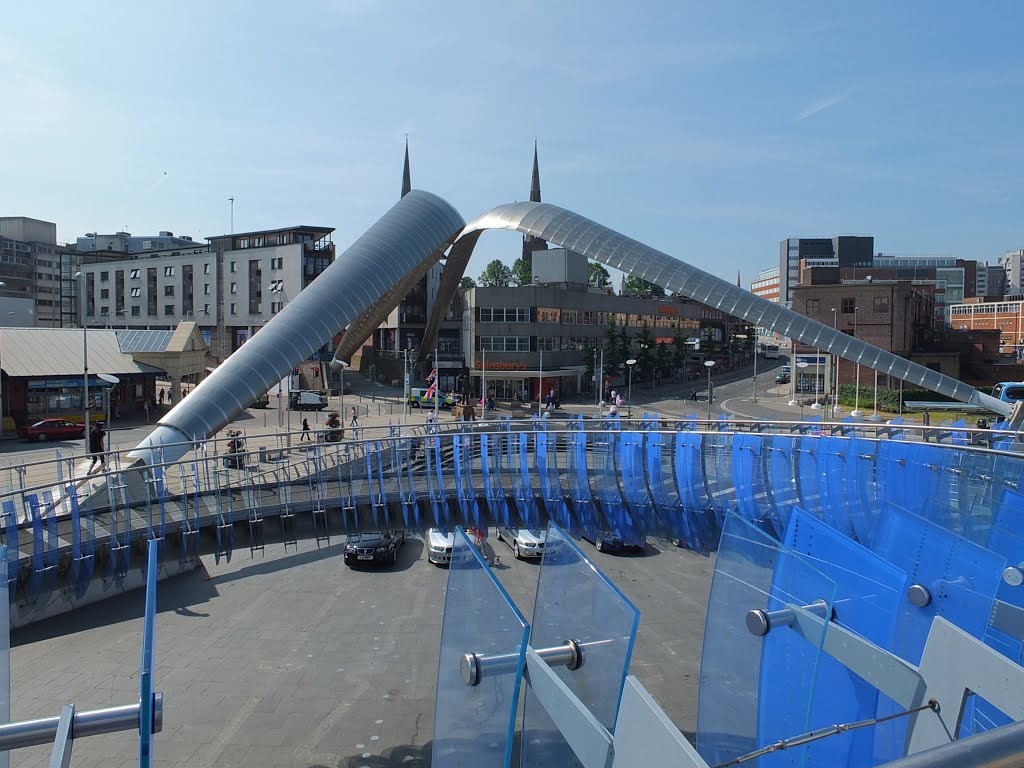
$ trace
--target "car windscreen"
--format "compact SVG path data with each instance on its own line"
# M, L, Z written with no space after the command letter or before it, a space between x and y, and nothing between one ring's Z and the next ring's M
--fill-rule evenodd
M1024 386L1018 385L1005 387L1001 395L1001 399L1005 401L1014 402L1024 400Z

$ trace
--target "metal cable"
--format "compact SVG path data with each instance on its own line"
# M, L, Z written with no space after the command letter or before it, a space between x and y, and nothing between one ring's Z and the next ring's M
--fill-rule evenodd
M723 763L719 763L711 768L726 768L730 766L737 765L768 754L799 746L831 736L866 727L878 725L899 718L908 716L926 710L938 711L939 707L938 702L930 699L926 704L878 718L872 718L845 724L837 724L789 738L781 740Z

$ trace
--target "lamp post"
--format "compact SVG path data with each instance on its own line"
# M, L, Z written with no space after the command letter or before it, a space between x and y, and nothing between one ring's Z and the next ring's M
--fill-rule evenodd
M707 392L708 410L707 418L710 423L712 416L712 370L715 365L715 361L711 360L706 360L703 365L707 368L708 380L708 387Z
M595 393L595 406L599 406L600 400L600 391L601 387L598 375L598 351L595 346L594 353L594 371Z
M752 402L757 403L756 396L757 362L757 345L755 341L753 356L753 371ZM733 338L744 340L751 338L746 334L735 334Z
M437 348L434 349L434 362L435 378L433 382L433 385L435 389L434 395L434 427L436 430L439 416L439 402L441 393L439 385L440 372L439 363L439 353Z
M834 395L832 399L833 406L832 411L833 415L838 411L839 407L838 402L839 380L839 368L841 358L837 355L833 355L833 361L832 365L833 373L833 385ZM837 332L837 327L839 311L837 307L832 307L831 311L833 315L833 330Z
M790 403L791 405L798 404L800 408L800 420L803 421L803 409L804 407L803 400L801 400L797 403L795 400ZM805 361L798 361L795 367L801 370L801 372L810 365ZM794 378L794 393L795 391L795 376Z
M482 408L482 417L486 419L487 407L486 371L486 349L481 349L481 402L483 403Z
M109 437L112 422L111 413L111 391L114 385L119 383L119 378L110 374L101 373L97 375L102 381L106 382L110 385L104 388L106 412L106 430L108 434L108 440L107 449L110 450Z
M81 315L83 334L83 418L86 447L88 453L89 423L89 394L88 351L88 337L87 332L88 328L85 309L85 275L80 271L74 274L76 280L80 281L80 306L83 310Z
M407 417L409 416L410 400L410 376L408 364L408 349L404 349L403 354L404 358L403 363L403 379L404 383L403 388L404 401L403 410L403 415Z
M814 403L811 404L810 408L818 411L821 407L819 399L819 395L821 388L820 376L821 350L816 348L815 351L815 379L814 383L815 399Z
M879 422L883 420L877 411L878 391L878 371L874 369L874 392L873 411L872 415L868 417L868 421L875 422Z
M336 358L331 360L329 365L332 370L340 371L341 383L341 415L344 419L344 405L345 383L344 379L345 369L349 368L349 363Z
M543 350L542 346L539 350L539 365L538 388L538 416L541 415L543 399Z
M2 368L0 368L0 437L4 437L4 426L3 422L4 418L4 411L3 406L4 402L2 382ZM2 358L2 337L0 337L0 358ZM6 287L6 283L0 280L0 289ZM15 312L8 312L7 315L13 315Z
M851 414L854 418L860 418L863 414L859 407L859 393L860 371L861 366L858 359L856 363L855 384L855 407ZM859 311L859 307L854 307L854 337L856 340L857 334L857 328Z
M631 419L631 382L633 367L637 362L636 358L631 358L625 361L628 368L627 400L627 417Z

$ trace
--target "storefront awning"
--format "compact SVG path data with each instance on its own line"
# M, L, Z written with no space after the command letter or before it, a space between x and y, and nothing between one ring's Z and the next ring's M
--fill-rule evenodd
M486 370L486 379L515 379L536 378L542 375L546 378L581 375L586 373L586 366L570 366L560 368L539 370L535 369L509 370ZM473 377L483 377L484 371L472 368L469 374Z

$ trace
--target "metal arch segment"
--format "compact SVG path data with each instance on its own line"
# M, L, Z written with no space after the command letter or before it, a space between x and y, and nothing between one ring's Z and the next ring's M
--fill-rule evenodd
M733 306L737 316L827 352L855 362L870 359L872 368L947 396L955 400L979 405L1004 416L1011 416L1011 405L987 395L960 381L899 357L802 315L753 295L741 288L565 209L546 203L521 202L499 206L469 222L453 249L454 253L464 238L473 237L468 246L470 252L481 232L490 228L518 231L563 247L579 246L577 251L588 258L632 274L652 274L663 288L714 307ZM581 232L594 235L585 244ZM581 229L581 224L594 229ZM449 304L454 294L446 298Z
M353 323L408 275L441 253L463 228L465 222L456 210L441 197L415 189L393 206L325 270L162 419L156 429L130 453L134 460L155 463L162 448L164 461L178 460L190 447L181 439L204 438L218 432L244 411L247 406L349 324Z

